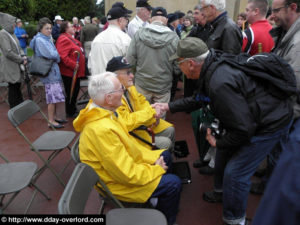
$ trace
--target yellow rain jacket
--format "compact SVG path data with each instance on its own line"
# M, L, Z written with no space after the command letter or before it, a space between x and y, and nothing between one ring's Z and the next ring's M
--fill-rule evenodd
M85 109L81 110L79 116L74 120L73 124L76 131L81 133L79 145L81 161L91 166L103 180L107 185L111 192L120 200L130 202L137 202L142 203L147 201L158 185L162 176L166 172L160 165L154 165L155 161L159 158L163 150L150 151L136 141L129 133L121 117L116 115L111 111L98 107L94 107L91 100Z
M132 86L127 89L129 96L130 106L124 95L122 97L122 104L117 110L118 114L122 117L129 131L134 131L134 133L148 142L152 143L151 137L147 131L143 130L134 130L142 125L147 127L151 127L155 134L159 133L171 126L173 126L172 124L162 119L161 118L158 125L154 127L156 120L154 116L156 112L155 111L145 97L136 90L135 86ZM149 149L151 149L151 146L137 139L138 142Z

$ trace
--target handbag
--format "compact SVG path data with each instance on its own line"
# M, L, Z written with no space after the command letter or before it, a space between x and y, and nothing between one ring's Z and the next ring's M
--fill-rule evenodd
M34 76L45 77L47 77L50 71L54 61L55 60L47 59L43 57L34 56L29 65L29 73Z

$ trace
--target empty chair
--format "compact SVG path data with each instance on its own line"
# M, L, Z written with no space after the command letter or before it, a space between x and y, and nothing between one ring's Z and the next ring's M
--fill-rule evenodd
M71 148L71 155L73 160L76 164L82 162L80 161L79 152L79 143L80 135L79 135L73 144Z
M31 148L38 156L42 160L44 164L39 169L36 173L36 176L38 176L48 167L62 185L65 186L65 185L60 176L60 174L56 173L50 164L51 161L63 150L67 148L70 150L69 144L73 141L75 136L75 132L71 131L56 131L52 125L52 131L48 131L41 134L36 140L32 142L19 127L20 124L29 119L34 115L39 112L42 116L44 118L45 124L49 123L47 118L38 105L34 102L30 100L26 100L8 111L8 118L13 126L16 128L19 133L25 140L29 144ZM44 158L41 152L52 152L48 158ZM67 163L61 172L62 173L68 164Z
M164 215L159 211L155 209L133 208L116 208L118 209L113 209L109 211L106 215L106 224L109 225L167 225L167 221Z
M86 164L82 163L78 163L75 168L69 180L59 201L58 206L58 210L59 214L83 214L86 203L90 194L94 187L98 182L102 185L109 191L104 183L100 179L96 172L91 167ZM111 201L113 201L116 207L124 207L117 199ZM111 193L107 193L107 196L114 198ZM102 206L100 208L100 212L102 212L104 202L102 202Z
M109 200L114 203L115 207L123 209L118 211L115 209L111 210L107 215L107 225L149 225L147 224L167 225L166 219L164 215L157 210L152 209L130 208L125 208L119 200L114 197L105 184L99 177L97 173L89 165L82 163L78 163L75 168L69 180L59 201L58 206L58 210L59 214L83 214L88 199L91 192L96 184L100 184L102 188L101 189L101 194L105 198ZM103 203L100 208L100 214L103 209Z
M0 157L6 162L0 164L0 212L1 215L3 212L13 200L17 195L22 190L30 185L36 188L35 189L30 201L27 206L25 211L25 215L27 213L31 204L36 196L37 190L46 197L46 199L50 200L50 198L33 183L32 179L37 169L37 164L32 162L9 162L0 152ZM13 195L4 203L4 197L9 194Z

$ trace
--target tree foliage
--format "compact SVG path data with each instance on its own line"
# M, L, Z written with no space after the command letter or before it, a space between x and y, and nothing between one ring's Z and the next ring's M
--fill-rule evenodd
M104 1L100 4L96 6L96 0L0 0L0 11L3 12L8 13L18 18L28 21L37 21L43 17L47 17L52 20L54 19L55 15L60 15L67 20L71 20L75 16L81 18L88 16L94 17L96 16L100 17L104 15Z

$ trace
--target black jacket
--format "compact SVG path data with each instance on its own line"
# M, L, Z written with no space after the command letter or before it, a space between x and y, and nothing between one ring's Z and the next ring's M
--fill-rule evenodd
M212 48L220 50L224 52L235 54L237 54L241 52L242 48L242 33L240 29L233 20L228 17L226 12L225 12L220 15L213 21L212 20L210 32L208 39L205 41L210 50L210 48Z
M209 36L211 27L209 24L207 24L204 26L202 26L197 24L195 25L194 25L191 31L188 36L189 37L196 37L201 39L205 42L206 42Z
M200 76L199 83L198 92L210 97L210 105L214 116L220 120L227 133L221 138L217 140L217 148L228 148L237 147L247 143L252 136L273 132L285 126L291 121L293 113L291 102L288 97L282 98L275 97L273 93L268 88L270 84L266 80L247 75L241 70L225 62L220 63L223 53L212 50L203 65ZM196 94L192 97L182 99L169 103L170 112L181 111L179 109L194 110L202 106L203 102L198 93ZM296 91L296 87L295 80L290 82L290 89ZM271 61L267 67L272 67L275 71L279 65L272 65Z

